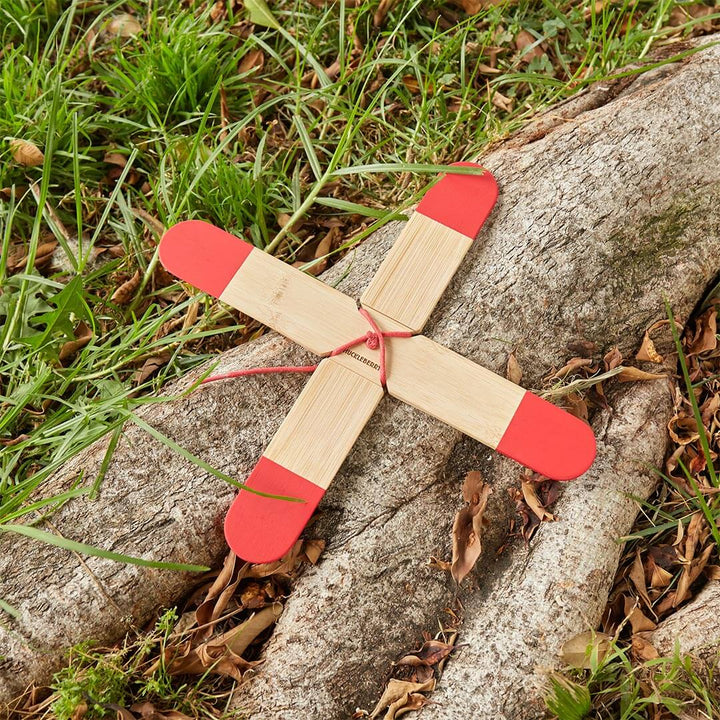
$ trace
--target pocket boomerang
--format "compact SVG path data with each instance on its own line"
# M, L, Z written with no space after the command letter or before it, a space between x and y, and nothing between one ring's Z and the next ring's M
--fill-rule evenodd
M496 202L498 191L494 177L487 171L480 175L446 173L425 195L359 300L382 332L411 332L413 337L385 338L386 386L379 381L380 350L361 345L329 358L330 352L367 332L368 326L354 299L215 226L199 221L184 221L170 228L160 241L160 259L169 272L275 330L323 358L245 483L248 487L272 495L301 498L304 503L275 499L240 490L225 519L225 533L229 546L240 557L255 564L280 559L294 544L385 391L541 474L555 480L573 480L591 467L596 451L594 434L586 423L523 388L419 334Z

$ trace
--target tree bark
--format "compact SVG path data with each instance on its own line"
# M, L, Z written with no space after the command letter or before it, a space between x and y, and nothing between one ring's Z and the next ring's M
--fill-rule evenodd
M517 483L520 467L390 397L384 399L325 497L311 533L330 541L322 561L300 579L266 651L266 660L257 677L237 694L237 703L258 718L314 717L335 720L374 705L393 659L420 643L423 631L434 632L457 593L451 578L427 565L428 556L448 557L453 514L461 504L460 489L463 472L479 468L494 488L487 514L491 522L478 565L461 597L466 613L460 644L425 714L431 718L529 718L541 712L538 666L553 666L560 643L598 621L616 566L620 547L614 541L629 530L637 508L627 494L647 495L655 484L650 467L662 465L671 400L666 380L617 388L610 393L610 407L593 418L600 453L591 471L566 486L557 506L558 522L543 525L528 549L518 542L498 556L513 509L506 490ZM539 388L543 377L571 357L579 341L595 343L599 355L616 344L625 356L633 354L647 326L664 315L663 295L685 319L720 268L720 48L710 48L685 60L602 90L604 100L560 108L561 123L551 114L480 159L497 176L501 194L496 209L428 324L425 334L479 363L502 373L510 350L515 350L527 387ZM186 575L86 559L18 537L0 536L0 597L19 611L19 618L1 617L0 637L0 697L8 698L31 680L46 680L70 644L86 639L109 643L182 595L191 579ZM221 521L235 491L129 424L118 447L97 500L75 499L53 515L52 523L64 536L128 554L172 561L216 564L225 552ZM267 376L210 385L179 401L145 408L142 418L195 454L239 480L247 475L303 386L303 377ZM358 298L401 228L395 222L374 235L322 278ZM276 335L272 334L225 354L221 369L306 362L309 356ZM104 456L106 441L83 452L48 485L53 490L65 487L82 470L92 479ZM197 371L167 391L176 392L190 385Z
M649 636L650 641L661 655L673 655L676 644L681 654L689 654L712 662L717 656L720 645L720 627L718 620L720 613L720 582L711 579L693 600L663 621Z

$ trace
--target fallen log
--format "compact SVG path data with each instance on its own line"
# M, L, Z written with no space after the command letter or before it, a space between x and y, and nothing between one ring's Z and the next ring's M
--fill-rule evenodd
M558 522L544 525L528 549L517 543L496 559L514 509L505 489L517 483L520 468L407 406L385 397L327 494L311 532L330 541L322 561L301 578L271 639L261 672L237 694L237 703L258 718L317 717L332 720L375 705L392 660L418 644L424 631L434 632L457 591L450 577L427 566L429 556L448 557L453 513L461 505L460 484L465 470L480 469L494 489L486 514L491 524L476 571L461 598L466 609L461 651L450 661L429 717L532 717L541 708L534 668L553 664L561 642L598 621L620 552L614 540L628 530L637 508L625 493L648 494L654 485L649 465L661 465L671 401L665 380L611 392L609 409L593 418L600 451L592 471L565 489L557 507ZM636 349L645 328L663 315L663 294L681 319L687 317L720 267L720 158L717 118L720 110L720 49L714 47L630 81L591 110L564 113L562 119L499 147L480 159L498 178L501 194L497 207L430 320L426 335L500 373L514 349L528 387L539 388L544 377L583 347L600 354L616 345L626 357ZM0 697L7 699L28 682L46 680L67 647L83 639L111 643L183 594L190 580L187 575L87 559L16 536L0 536L0 596L19 613L0 622ZM127 425L96 501L76 498L52 516L53 526L64 536L127 554L169 561L217 564L224 553L221 521L235 491L194 466L133 425ZM301 389L304 378L271 376L214 384L174 402L146 408L142 419L219 469L239 479L246 476ZM397 222L374 235L323 278L358 298L398 233ZM307 362L308 356L273 333L225 354L220 369ZM64 488L82 471L92 478L102 462L107 442L101 442L81 454L49 483L50 490ZM166 392L177 392L192 383L200 369Z

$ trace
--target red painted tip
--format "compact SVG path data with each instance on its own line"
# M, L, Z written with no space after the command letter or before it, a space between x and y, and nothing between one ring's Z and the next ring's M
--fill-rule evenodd
M305 503L292 502L264 497L241 490L225 517L225 537L231 549L241 558L252 563L266 563L279 559L291 549L313 513L325 490L269 459L262 456L245 483L251 488L271 494L306 499Z
M596 446L594 434L586 423L548 402L527 391L523 397L496 450L541 474L555 480L570 480L578 477L588 470L595 458Z
M427 192L417 207L418 212L473 239L477 236L483 224L489 215L498 197L498 190L495 178L487 169L482 175L454 174L448 173ZM453 165L475 167L482 167L476 163L460 162Z
M252 245L206 222L191 220L174 225L166 231L161 240L159 253L161 262L167 270L181 279L216 297L220 296L241 265L253 249Z

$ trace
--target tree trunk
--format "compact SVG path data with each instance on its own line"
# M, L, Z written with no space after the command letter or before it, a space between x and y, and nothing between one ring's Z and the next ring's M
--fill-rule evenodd
M621 551L615 540L630 529L637 507L627 494L646 496L655 484L650 467L662 464L672 394L666 380L611 389L609 409L595 414L598 460L584 477L566 486L557 505L558 522L544 524L528 548L516 540L499 556L514 509L506 489L517 485L520 467L390 397L384 399L325 497L311 534L330 541L322 561L301 578L272 637L259 675L237 695L237 703L258 718L343 718L375 704L391 662L435 630L457 594L451 578L427 565L429 556L448 557L453 514L461 506L460 485L465 471L480 469L493 487L483 554L460 597L466 613L460 643L425 714L429 718L533 717L541 708L536 668L553 665L561 642L598 622ZM480 159L499 179L500 202L425 329L431 338L500 373L513 349L531 389L575 353L578 342L595 343L598 356L617 344L626 357L634 352L646 327L664 315L663 294L682 319L688 315L720 267L720 49L716 47L636 78L619 80L562 107ZM189 576L75 556L19 537L0 536L0 597L21 613L0 623L0 695L7 698L31 680L45 680L68 646L84 638L109 643L183 595ZM129 424L118 447L97 501L74 499L54 515L51 523L65 536L119 552L172 561L216 564L225 552L221 521L235 491ZM179 401L145 408L142 418L195 454L239 480L247 475L306 381L297 376L267 376L210 385ZM377 233L323 278L358 298L401 228L395 222ZM305 362L308 355L271 333L225 355L221 369ZM101 442L76 458L49 485L57 491L84 470L87 480L98 471L107 443ZM188 387L199 370L167 392Z

